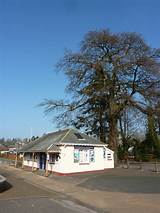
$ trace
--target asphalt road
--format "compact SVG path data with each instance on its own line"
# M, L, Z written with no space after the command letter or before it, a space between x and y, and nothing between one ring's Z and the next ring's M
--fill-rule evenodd
M110 170L103 172L92 174L79 174L71 176L61 177L53 177L54 179L56 178L60 180L72 183L74 183L79 186L82 187L86 188L90 190L97 190L111 192L119 192L133 194L137 193L144 194L160 194L160 173L150 172L143 172L139 170L135 169L110 169Z
M155 175L135 175L133 170L131 171L132 175L127 175L119 172L119 174L112 174L110 171L110 174L104 173L106 174L99 175L88 179L79 185L79 186L87 188L91 190L96 190L112 192L123 192L133 194L131 193L151 194L160 194L160 177L159 175L153 176Z
M0 173L8 179L8 189L0 195L0 212L7 213L13 212L20 213L18 212L26 213L31 212L36 213L47 212L45 213L54 212L62 212L70 213L91 212L89 213L98 212L103 212L136 213L160 213L160 173L156 173L151 170L129 169L112 169L97 173L79 174L68 176L59 176L51 175L47 178L12 167L5 165L3 161L0 165ZM56 189L56 192L52 191Z
M34 213L68 213L95 213L97 212L77 203L66 196L60 193L48 191L42 189L27 182L26 183L24 179L18 177L18 175L13 174L2 167L0 165L0 174L7 178L8 183L6 185L7 190L3 191L5 192L0 193L0 213Z

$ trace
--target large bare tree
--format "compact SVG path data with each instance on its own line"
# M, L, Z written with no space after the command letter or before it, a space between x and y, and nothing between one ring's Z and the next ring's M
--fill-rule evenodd
M142 37L135 33L122 33L118 34L112 33L108 30L88 32L81 43L80 50L74 54L72 51L66 51L63 57L58 64L58 68L63 71L68 78L68 82L67 90L72 96L71 102L67 102L64 100L46 100L40 105L45 106L45 111L48 112L59 110L58 118L58 122L64 125L74 124L80 127L88 128L99 136L101 141L106 142L106 132L108 132L108 140L110 148L115 151L115 157L117 150L117 137L118 135L117 124L123 110L127 107L131 106L136 108L144 113L147 113L148 100L149 96L148 90L152 92L152 88L158 87L160 80L160 65L159 61L160 55L160 49L155 49L146 44Z

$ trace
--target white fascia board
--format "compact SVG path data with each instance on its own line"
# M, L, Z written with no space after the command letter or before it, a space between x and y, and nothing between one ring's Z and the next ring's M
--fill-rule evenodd
M101 144L87 144L89 143L85 144L71 143L59 143L59 145L64 146L68 146L66 145L71 146L91 146L98 147L102 147L106 148L109 152L114 153L114 151L112 151L112 150L108 148L108 144L103 144L105 145Z
M60 145L68 146L66 145L73 146L90 146L103 147L108 147L106 145L100 144L90 144L86 143L88 144L74 143L61 143Z
M113 153L115 152L110 149L106 147L108 146L105 146L105 147L107 150L108 151L112 153Z

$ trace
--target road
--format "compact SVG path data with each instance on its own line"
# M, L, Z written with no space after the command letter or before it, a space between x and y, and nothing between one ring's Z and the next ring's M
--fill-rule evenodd
M52 212L68 212L73 213L88 212L93 213L97 212L120 213L160 213L160 173L156 173L152 171L136 169L124 169L118 168L96 173L79 174L68 176L57 176L53 174L47 178L42 175L36 175L40 173L34 172L34 173L15 168L6 164L3 160L0 164L0 174L6 177L11 185L8 185L8 189L0 195L0 212L7 213L13 212L20 213L18 212L26 213L31 212L36 213L43 212L47 213Z
M91 190L97 190L111 192L117 193L116 192L132 194L147 194L160 195L160 175L158 174L137 174L138 172L134 170L119 170L118 172L115 170L111 170L109 174L106 173L102 174L95 175L94 177L91 177L79 184L79 186L84 187Z
M76 202L76 201L69 198L66 195L52 191L47 191L29 183L25 181L25 179L19 177L18 174L14 174L7 170L5 170L5 167L0 166L0 174L7 178L8 183L7 184L7 190L1 193L0 194L0 213L14 213L12 212L21 213L51 213L49 212L56 213L82 213L80 212L87 213L96 213L97 211L92 210L85 206Z

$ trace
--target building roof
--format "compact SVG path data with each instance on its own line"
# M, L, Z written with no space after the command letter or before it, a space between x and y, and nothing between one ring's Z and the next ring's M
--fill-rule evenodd
M32 141L23 147L22 148L20 151L21 152L44 152L49 151L58 152L59 150L58 145L64 144L82 145L107 145L99 141L92 137L78 131L79 130L73 129L64 129L66 130L61 130L59 131L46 134L39 138L34 141Z
M8 147L4 146L5 145L0 144L0 151L8 151L9 150Z

